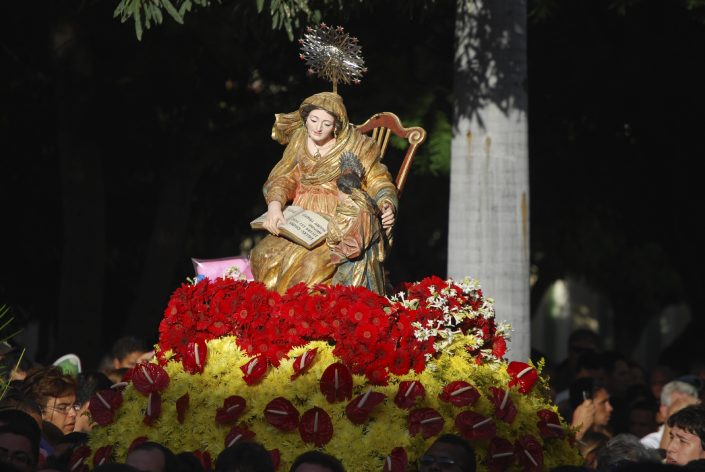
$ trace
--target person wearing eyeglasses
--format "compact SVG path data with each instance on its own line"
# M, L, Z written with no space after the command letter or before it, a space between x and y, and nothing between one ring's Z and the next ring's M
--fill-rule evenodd
M475 452L471 445L461 437L453 434L446 434L439 437L424 454L418 460L418 468L419 472L435 471L460 472L476 472L476 465Z
M76 422L77 412L81 406L76 401L76 381L71 377L63 374L62 370L57 367L46 367L31 371L25 380L23 387L25 393L33 397L41 407L43 420L54 425L64 434L72 433Z

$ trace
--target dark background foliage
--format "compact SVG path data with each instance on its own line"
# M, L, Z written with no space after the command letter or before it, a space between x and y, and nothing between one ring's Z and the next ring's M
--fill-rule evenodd
M228 2L190 13L183 26L170 21L146 32L138 43L130 26L112 19L112 3L63 0L40 5L30 2L7 2L1 7L0 148L5 242L0 301L11 306L18 323L38 327L37 360L46 362L69 350L94 361L119 334L134 333L155 341L157 326L171 291L193 273L190 257L215 258L241 254L256 237L247 223L266 209L259 188L283 149L268 137L274 113L294 110L303 98L329 86L306 75L296 47L283 31L272 31L268 13L257 14L254 2ZM699 346L693 333L701 332L703 243L699 189L700 129L705 100L702 58L697 46L705 43L703 17L680 2L583 2L534 2L529 30L529 80L532 262L538 277L531 294L534 306L550 283L571 273L606 295L616 311L617 343L628 351L638 327L670 303L688 302L694 314L693 327L677 346ZM341 89L353 123L379 111L395 111L406 123L423 125L430 133L404 194L390 270L395 282L417 280L429 274L445 275L448 207L448 176L452 114L454 3L446 0L401 10L397 2L369 2L341 11L329 7L323 17L330 24L341 24L360 40L369 72L360 86ZM663 357L677 362L682 352L674 349Z

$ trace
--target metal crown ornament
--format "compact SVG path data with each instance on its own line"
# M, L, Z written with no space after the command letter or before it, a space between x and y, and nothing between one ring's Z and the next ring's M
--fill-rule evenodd
M332 27L323 23L314 27L308 27L303 38L299 40L302 52L300 56L302 60L305 60L310 74L315 74L333 83L333 92L337 93L337 83L354 84L359 84L363 73L367 72L361 53L361 48L358 43L358 39L347 34L341 26Z

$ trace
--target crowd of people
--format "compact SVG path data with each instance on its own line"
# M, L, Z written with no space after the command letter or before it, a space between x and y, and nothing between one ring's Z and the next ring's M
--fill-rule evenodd
M600 350L600 339L593 331L577 330L568 338L568 357L557 366L547 362L543 373L549 376L555 402L561 414L575 431L577 445L584 460L582 466L566 465L553 470L596 470L600 471L633 470L705 470L705 408L699 406L705 394L705 364L694 363L679 373L666 366L657 366L649 371L619 353ZM93 426L88 409L90 398L95 391L110 388L138 363L151 359L155 352L144 341L128 336L118 340L97 369L91 372L70 371L58 365L46 366L33 365L28 356L20 356L21 350L6 343L0 345L1 372L9 381L0 402L0 471L19 472L51 471L70 472L77 470L77 464L71 463L74 451L87 443ZM212 468L203 457L189 452L173 452L161 444L145 441L132 446L123 464L110 462L94 467L94 471L204 472ZM475 471L477 462L472 444L459 436L447 434L439 437L422 456L413 460L412 470L427 471ZM212 467L218 472L265 472L275 470L272 456L262 445L252 441L239 441L217 455ZM340 461L319 451L313 450L298 457L290 468L291 472L341 472L345 470Z

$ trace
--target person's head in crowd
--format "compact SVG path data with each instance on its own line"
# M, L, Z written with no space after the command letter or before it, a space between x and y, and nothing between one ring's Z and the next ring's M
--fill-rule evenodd
M20 390L16 388L9 388L0 402L0 425L5 421L11 423L12 419L5 420L5 415L14 415L13 411L18 410L30 416L41 430L43 424L41 407L33 398L25 394Z
M204 466L196 455L192 452L187 452L176 453L176 461L178 462L179 472L205 472Z
M605 375L605 369L604 358L596 352L590 351L585 351L576 359L574 377L575 379L586 378L592 378L602 383L604 382Z
M117 340L112 347L112 368L117 369L126 368L131 369L139 362L149 356L151 350L143 339L133 336L126 336Z
M88 409L90 405L90 399L94 392L100 390L109 389L113 383L105 374L98 372L79 373L77 380L76 400L81 406L77 413L76 424L75 422L74 431L81 432L90 432L93 426Z
M104 372L106 376L113 385L117 383L122 382L126 374L132 369L126 368L122 368L116 369L111 368Z
M600 340L599 336L596 332L589 329L576 329L569 335L568 342L568 358L576 360L581 355L586 352L598 352L600 349Z
M632 360L628 361L629 367L629 384L633 386L636 385L642 386L647 386L647 374L644 368L638 363Z
M73 451L78 447L87 444L89 437L87 433L79 432L73 432L60 437L54 446L53 454L56 456L60 456L64 454L68 454L67 461Z
M595 469L597 464L597 456L601 448L607 443L610 438L606 435L602 433L594 431L588 431L581 439L578 445L580 453L584 460L584 464L592 469Z
M649 377L649 384L653 397L657 399L661 399L661 393L664 386L675 378L675 374L669 366L663 365L658 365L651 369Z
M115 463L109 462L111 463L105 463L96 467L92 469L92 472L140 472L139 470L127 464Z
M270 453L260 444L253 441L238 441L233 445L224 449L217 457L215 467L215 472L274 472L274 467Z
M605 374L605 383L611 394L616 396L624 394L630 383L629 372L629 365L625 356L615 351L602 352L602 356Z
M340 460L333 456L319 451L309 451L304 453L303 453L296 458L289 470L289 472L346 472Z
M40 431L34 420L20 411L25 417L19 415L15 417L12 424L3 424L0 428L0 463L12 465L15 469L24 472L32 472L36 470L39 458L39 451Z
M418 470L424 472L428 471L455 470L463 472L476 472L476 462L474 449L466 440L459 436L451 434L444 434L438 438L418 460Z
M34 398L41 407L43 420L54 425L65 434L72 432L75 426L77 410L81 407L76 402L76 384L73 378L64 374L59 367L46 367L30 371L23 385L24 392Z
M656 417L658 406L655 402L651 400L642 399L634 402L629 405L628 414L628 433L641 438L657 430L658 426L656 421Z
M661 391L660 404L657 418L662 423L666 421L670 414L688 404L692 404L698 400L698 392L695 386L686 382L675 380L664 385Z
M597 471L612 471L621 465L628 463L641 463L660 462L661 458L655 450L646 448L639 440L636 436L628 434L619 434L610 439L599 451L597 457Z
M129 452L126 458L125 463L143 472L168 472L174 469L176 462L175 456L171 450L164 446L155 442L147 441L141 443Z
M692 461L705 459L705 411L702 407L693 405L682 409L674 413L668 418L669 434L669 440L666 449L666 462L672 464L685 465Z
M593 378L576 379L571 385L570 390L570 402L573 409L572 422L573 426L578 428L578 440L589 430L601 432L609 436L613 435L608 425L613 410L610 400L610 395L604 384Z

